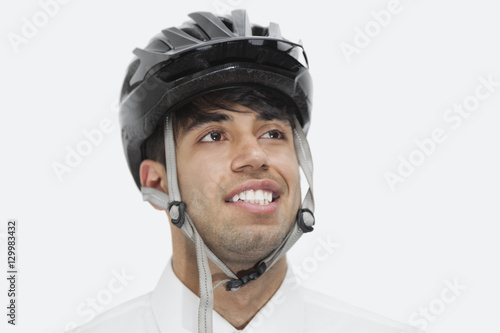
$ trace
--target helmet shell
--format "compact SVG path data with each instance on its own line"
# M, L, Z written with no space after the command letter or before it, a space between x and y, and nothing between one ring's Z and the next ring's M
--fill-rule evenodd
M120 122L123 145L128 165L138 187L140 188L139 167L144 157L144 143L165 116L205 93L227 88L246 86L264 87L281 93L285 101L292 104L295 115L306 133L309 126L312 103L312 81L309 73L306 55L301 45L288 41L282 37L278 25L271 22L268 28L250 24L245 10L236 10L228 17L218 17L208 12L198 12L189 14L192 20L179 27L172 27L164 30L152 39L146 48L133 50L136 57L129 66L123 85L120 103Z

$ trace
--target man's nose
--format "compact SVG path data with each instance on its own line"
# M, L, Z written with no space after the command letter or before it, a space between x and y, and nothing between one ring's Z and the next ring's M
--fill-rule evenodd
M259 169L267 170L269 168L270 164L268 157L262 146L260 144L258 138L252 137L243 138L240 143L235 145L233 155L234 156L231 165L232 170L236 172L249 171L255 171Z

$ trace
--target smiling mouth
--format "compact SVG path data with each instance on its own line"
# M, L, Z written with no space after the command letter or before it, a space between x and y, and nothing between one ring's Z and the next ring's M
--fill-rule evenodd
M242 202L259 205L268 205L272 202L276 201L280 197L276 195L271 191L263 190L247 190L235 195L230 199L226 201L230 203L235 202Z

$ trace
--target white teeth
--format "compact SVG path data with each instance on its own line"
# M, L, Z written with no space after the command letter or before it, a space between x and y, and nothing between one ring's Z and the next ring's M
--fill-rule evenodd
M264 197L263 192L262 190L257 190L255 193L255 202L261 204L263 204Z
M250 191L246 191L246 197L245 201L248 202L252 203L253 205L255 202L255 194L253 190L248 190Z
M273 196L272 192L270 192L262 190L250 190L242 192L240 194L234 195L232 199L230 200L233 202L241 201L249 203L263 205L267 205L273 201Z

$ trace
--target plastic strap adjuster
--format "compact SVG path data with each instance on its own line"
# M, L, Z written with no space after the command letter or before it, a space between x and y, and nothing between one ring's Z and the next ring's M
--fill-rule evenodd
M185 219L185 211L186 205L184 202L174 201L170 203L169 202L168 209L170 213L170 211L172 206L177 206L179 211L178 213L178 217L176 218L172 218L172 214L170 214L172 223L179 228L183 226Z
M257 279L259 277L266 271L267 267L265 263L266 262L262 262L257 266L256 270L247 275L243 276L242 278L229 281L226 285L226 289L229 291L235 291L237 290L244 285L252 281Z
M310 209L304 208L301 209L300 208L297 214L297 223L300 229L305 233L313 231L314 228L311 226L306 225L304 220L303 213L308 213L312 216L313 220L312 226L313 225L315 224L315 218L313 213Z

